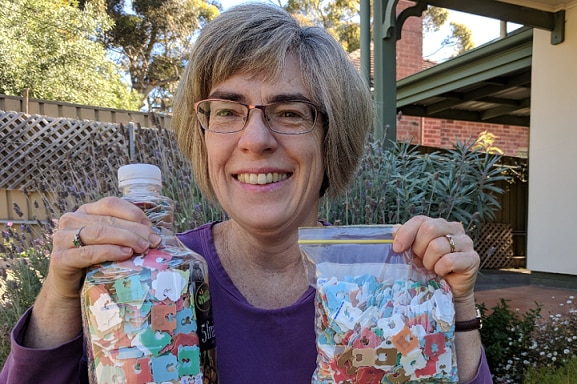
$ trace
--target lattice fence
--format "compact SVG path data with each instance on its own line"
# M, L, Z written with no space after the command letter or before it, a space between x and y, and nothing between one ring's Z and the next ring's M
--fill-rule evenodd
M70 155L76 153L82 153L92 146L91 142L97 138L104 139L111 145L106 147L111 149L115 146L126 147L125 137L121 134L117 124L100 123L86 120L82 121L63 118L54 118L38 115L29 115L13 112L0 113L0 120L2 149L0 153L1 161L0 187L9 189L32 188L38 176L45 175L53 170L62 168L70 159Z
M17 112L0 112L0 192L11 193L9 197L0 193L0 223L14 220L11 200L19 200L25 206L27 198L15 195L23 190L34 191L42 191L42 185L55 186L43 182L51 179L51 175L58 174L54 179L66 183L72 177L77 177L79 168L85 180L97 180L103 187L98 190L105 192L104 187L116 185L116 170L118 166L132 162L146 162L159 165L163 169L175 169L189 175L189 166L176 146L171 131L158 126L154 128L145 128L132 124L103 123L90 120L78 120L67 118L54 118L41 115L29 115ZM488 269L506 268L513 265L513 236L511 224L484 224L475 247L481 258L482 267ZM34 217L33 207L29 207L23 218L30 220ZM77 179L69 185L78 185Z
M512 227L510 224L488 223L482 226L479 238L475 246L481 260L481 268L488 269L498 269L511 267L513 262L513 238Z
M70 166L76 160L81 160L75 165L82 166L82 161L92 161L96 158L113 162L111 168L118 164L123 164L134 155L135 148L146 153L146 144L152 145L151 139L142 137L135 141L135 131L139 132L137 136L146 135L146 129L138 126L98 122L89 120L78 120L66 118L54 118L41 115L29 115L22 113L0 111L0 187L10 190L35 188L40 179L47 177L51 172L60 171ZM89 171L94 165L84 167Z

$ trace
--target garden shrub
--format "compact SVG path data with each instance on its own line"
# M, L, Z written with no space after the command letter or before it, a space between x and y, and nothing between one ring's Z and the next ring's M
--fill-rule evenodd
M566 365L577 358L577 307L574 302L575 296L569 296L557 313L544 317L542 313L542 304L536 302L534 307L523 313L511 308L507 300L503 299L495 306L489 310L483 302L479 307L482 315L483 327L481 331L482 340L493 377L495 383L552 383L555 381L534 381L539 377L551 374L560 379L564 376L574 381L558 381L562 383L575 382L575 376L570 376L571 369L575 367L575 360L570 365Z
M573 357L561 366L557 368L544 367L536 368L531 367L527 370L524 382L524 384L571 384L575 383L577 376L577 357Z
M176 201L175 220L175 231L182 231L209 221L226 218L226 213L204 200L193 180L189 162L178 150L169 131L162 129L140 129L135 132L135 152L130 157L120 148L112 148L114 156L110 155L110 148L103 148L104 141L95 136L91 149L80 153L71 153L63 167L37 180L38 188L42 195L41 201L30 201L37 207L43 206L46 216L36 218L37 225L9 226L2 233L0 256L4 261L0 266L0 364L4 362L9 348L9 333L15 322L32 303L46 274L51 247L51 237L57 226L57 220L63 213L74 210L82 204L105 196L117 194L116 172L119 165L137 162L147 162L159 166L163 173L164 194ZM412 216L420 214L460 221L473 237L483 221L492 220L500 207L496 197L504 191L494 183L509 178L499 166L500 155L489 154L475 139L465 143L457 142L452 150L422 153L418 147L403 143L389 143L386 147L382 141L369 140L356 176L347 193L336 201L322 200L319 217L339 225L390 223L400 223ZM21 216L20 208L15 205L15 211Z

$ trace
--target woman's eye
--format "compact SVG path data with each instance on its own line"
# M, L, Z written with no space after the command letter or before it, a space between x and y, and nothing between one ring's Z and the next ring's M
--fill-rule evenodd
M293 111L284 111L279 115L282 117L290 118L291 117L300 117L300 114L297 113Z
M277 111L276 116L280 118L293 119L301 119L305 118L305 114L301 111L300 110L288 109L283 109L285 110L281 110Z
M220 109L215 111L215 116L222 117L233 116L234 114L232 110L222 109Z

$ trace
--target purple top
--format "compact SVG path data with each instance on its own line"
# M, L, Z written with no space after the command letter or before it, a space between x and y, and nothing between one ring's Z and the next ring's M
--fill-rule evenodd
M251 305L234 285L222 265L217 255L211 230L214 222L189 231L179 236L182 242L189 248L205 257L209 270L209 283L212 302L216 337L218 370L221 383L278 384L310 383L312 374L316 366L316 354L314 324L314 290L311 286L296 303L288 307L270 310L257 308Z
M217 354L220 382L224 384L267 384L272 383L281 384L310 383L312 374L316 366L316 353L314 327L314 290L311 286L295 304L288 307L271 310L260 309L250 305L234 285L220 262L215 248L211 230L214 223L209 223L179 235L180 239L191 249L205 257L209 268L209 279L217 344ZM12 333L12 351L0 375L0 384L31 382L36 384L47 383L87 383L86 361L83 355L83 344L81 335L67 343L49 350L37 350L21 347L30 314L30 309L19 321ZM483 352L477 377L468 384L481 384L492 383L491 375Z

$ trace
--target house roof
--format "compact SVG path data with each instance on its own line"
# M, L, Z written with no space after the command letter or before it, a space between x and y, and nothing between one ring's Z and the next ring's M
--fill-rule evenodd
M375 78L375 101L380 106L377 110L379 125L376 129L377 136L382 136L388 125L387 137L394 140L396 136L396 122L399 112L407 115L512 125L529 126L530 113L532 40L532 28L543 29L551 32L551 44L561 44L565 38L565 3L561 0L484 0L474 1L452 0L413 0L416 4L395 15L396 0L375 0L375 13L382 13L382 19L374 23L375 34L383 37L375 40L375 66L386 68L392 66L391 58L393 38L401 38L402 23L410 16L420 15L427 6L435 6L521 24L527 28L504 39L481 47L456 58L396 82L397 87L396 104L387 103L387 98L392 96L390 92L386 94L384 90L392 85L391 71L381 71Z
M533 29L525 28L512 33L505 38L489 43L467 52L457 57L397 81L397 109L404 115L491 123L498 124L529 126L530 114L532 42Z

